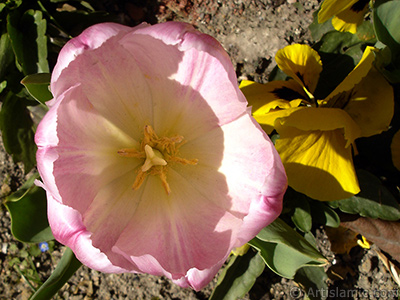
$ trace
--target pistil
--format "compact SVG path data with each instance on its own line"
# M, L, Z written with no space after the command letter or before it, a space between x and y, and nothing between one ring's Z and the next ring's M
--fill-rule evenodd
M138 190L148 175L155 175L159 176L163 187L168 195L170 194L171 190L167 180L167 175L168 165L172 163L178 163L184 165L196 165L199 161L196 159L188 160L178 156L180 147L185 144L184 138L178 135L170 137L165 137L159 138L152 127L149 125L144 126L144 137L141 143L139 150L134 148L126 148L120 149L117 153L121 156L134 158L145 159L143 164L139 169L132 187L134 190Z

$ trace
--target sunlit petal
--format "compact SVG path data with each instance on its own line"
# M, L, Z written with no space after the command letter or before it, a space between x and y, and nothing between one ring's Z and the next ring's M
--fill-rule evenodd
M322 68L322 63L319 54L308 45L298 44L293 44L277 51L275 58L280 69L295 80L302 86L307 89L308 92L313 93L317 85Z
M361 59L354 69L349 73L346 77L328 96L325 100L327 103L326 105L329 107L335 107L342 108L344 107L341 103L337 104L335 100L331 99L343 92L348 92L366 76L369 72L373 66L373 64L375 57L373 52L376 49L368 46L365 50Z
M342 11L336 14L332 20L332 24L335 29L342 32L349 32L353 34L357 33L357 27L361 25L364 20L365 13L368 9L369 0L359 0L349 8Z
M360 0L324 0L321 6L320 10L318 14L318 22L321 23L325 22L331 18L344 10L348 9L353 5L359 1Z
M346 141L345 146L347 148L353 143L356 138L360 137L360 129L351 117L344 111L340 109L330 108L303 108L295 111L286 118L276 121L275 124L279 134L285 128L280 125L293 127L303 131L313 131L317 130L322 131L329 131L337 129L343 130L343 137Z
M352 118L357 123L361 130L361 136L366 137L381 133L383 131L388 130L394 113L394 95L392 87L382 75L381 73L374 69L372 69L364 79L352 89L350 96L350 100L344 109Z
M275 145L281 157L287 173L289 185L296 190L307 195L312 198L324 201L338 200L347 198L359 192L359 188L355 171L353 165L351 147L346 147L346 141L344 138L342 129L305 131L284 125L278 125L277 128L280 136Z
M302 104L307 104L308 97L300 85L295 80L290 80L288 81L273 81L266 84L261 84L248 81L242 81L240 87L249 102L249 104L252 108L253 117L261 124L268 134L272 132L275 120L280 117L286 116L291 113L292 109L297 107Z
M53 77L54 99L49 111L38 127L36 135L38 169L44 182L38 184L47 190L49 204L49 219L55 238L73 250L79 260L90 267L105 272L136 272L164 275L184 287L200 289L208 283L217 272L233 248L243 245L279 215L287 182L285 171L277 153L268 137L250 115L245 97L238 87L234 69L221 45L212 38L196 31L188 24L170 22L151 26L147 25L131 28L106 25L85 31L80 37L69 42L59 61L58 74ZM91 42L98 34L99 42Z

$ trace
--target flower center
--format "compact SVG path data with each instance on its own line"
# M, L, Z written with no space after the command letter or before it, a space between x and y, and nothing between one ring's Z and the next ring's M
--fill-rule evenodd
M167 194L170 194L171 190L167 180L168 165L175 163L178 163L184 165L196 165L199 161L196 159L188 160L178 156L180 147L185 144L184 138L178 135L170 137L158 137L153 128L149 125L144 126L144 136L139 149L133 148L125 148L118 150L118 155L125 157L130 157L144 159L143 165L138 169L138 173L132 187L135 190L139 189L147 175L156 175L160 177L163 186Z

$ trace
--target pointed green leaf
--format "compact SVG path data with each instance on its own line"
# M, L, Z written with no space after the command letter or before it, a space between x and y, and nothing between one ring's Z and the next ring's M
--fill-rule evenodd
M391 50L394 58L400 54L400 17L400 0L376 0L374 4L373 15L373 21L374 27L378 40L387 45Z
M319 10L318 10L313 13L313 22L309 25L309 29L312 37L314 41L319 41L322 37L325 34L331 31L335 31L334 27L332 25L332 18L327 21L323 23L318 23L318 16Z
M296 227L303 232L308 232L311 230L312 226L312 219L311 215L310 206L307 198L305 195L298 193L298 196L290 200L292 201L294 206L294 210L293 214L291 218Z
M3 33L0 38L0 82L2 82L5 80L5 76L9 67L14 61L14 55L9 37L7 33Z
M250 241L249 244L258 250L268 267L280 276L292 279L299 268L306 266L326 265L327 261L307 240L295 231L281 219L278 219L260 231L257 237Z
M5 204L11 216L11 230L15 238L23 242L35 243L52 240L54 238L48 223L47 216L47 205L46 194L44 190L34 185L33 180L39 176L32 176L30 180L27 182L16 192L7 197Z
M251 288L254 284L256 280L262 273L265 267L264 263L258 252L257 252L250 249L245 255L241 256L232 257L228 264L224 269L219 278L217 285L210 296L209 300L235 300L244 296Z
M354 214L359 214L364 217L375 218L391 221L395 221L400 219L400 207L395 197L390 193L388 189L384 187L379 179L367 171L362 170L358 170L357 174L361 191L360 193L350 198L338 201L332 201L328 203L334 208L338 208L345 213Z
M9 92L3 101L0 113L0 128L5 149L10 154L11 154L15 162L23 161L24 165L25 173L27 173L36 165L36 159L35 155L37 147L34 142L34 137L33 122L27 108L28 100L20 98L10 92Z
M44 283L28 300L48 300L52 298L64 285L70 278L82 265L77 259L71 249L67 248L66 249L61 259L56 268L48 279Z
M360 60L363 54L366 45L373 45L376 41L373 31L372 25L365 21L357 30L357 34L352 34L348 32L331 31L325 34L313 47L320 54L323 67L314 96L318 99L323 99L341 83L344 79L353 69Z
M22 79L21 83L25 86L31 96L32 96L38 101L43 104L47 101L52 99L53 97L49 89L50 82L51 78L51 74L49 73L39 73L35 74L29 75Z
M21 16L17 10L15 10L7 16L7 28L11 43L19 65L21 66L22 72L26 75L38 73L49 73L49 68L47 60L47 38L45 34L46 32L46 21L43 17L41 11L29 10L27 11Z

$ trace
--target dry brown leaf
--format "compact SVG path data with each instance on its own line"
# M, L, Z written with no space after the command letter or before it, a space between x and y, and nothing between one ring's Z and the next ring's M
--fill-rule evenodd
M387 256L377 249L375 249L375 251L382 262L391 275L394 281L400 286L400 270L397 266L393 264L393 262L388 259Z
M353 247L357 246L357 236L358 234L347 228L340 226L338 228L326 227L325 230L331 244L331 251L337 254L341 254L348 253Z
M355 218L349 215L345 215L340 217L342 218L341 226L348 228L363 235L366 239L374 243L382 250L393 256L391 257L400 262L400 221L386 221L378 219L373 219L361 217Z

